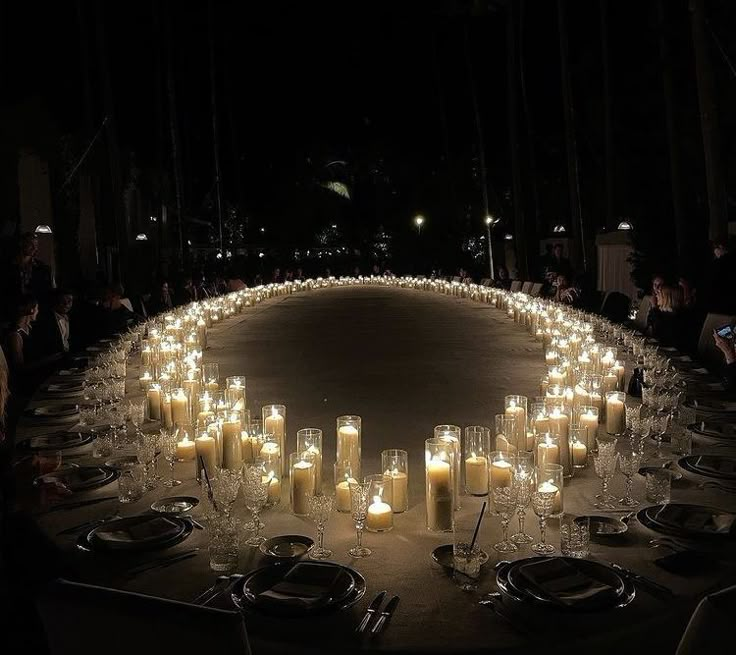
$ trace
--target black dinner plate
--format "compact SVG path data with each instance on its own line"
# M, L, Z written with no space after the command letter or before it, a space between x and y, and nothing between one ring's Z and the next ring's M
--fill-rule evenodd
M53 434L42 435L26 439L18 443L17 448L25 452L66 450L84 446L94 441L96 435L91 433L67 432L58 432Z
M119 471L107 466L88 466L78 467L74 466L69 468L62 469L40 476L36 481L57 481L64 485L72 492L80 492L95 489L106 485L116 480L119 476Z
M146 539L137 543L133 542L119 547L111 547L111 545L96 537L96 533L103 526L97 525L82 532L77 539L77 548L86 552L105 553L112 553L116 555L123 555L164 549L179 544L189 537L194 528L193 523L185 518L167 515L165 519L178 525L176 532L164 539ZM124 527L128 527L131 523L164 518L158 514L145 514L143 515L108 521L103 524L107 529L117 523Z
M736 540L736 514L714 507L690 504L668 503L648 507L639 511L637 515L638 521L647 528L660 533L687 539L703 539L722 542Z
M684 470L705 477L731 481L736 481L736 456L730 455L703 454L705 455L692 455L683 457L678 460L678 465Z
M77 404L63 404L59 405L46 405L26 410L27 416L34 419L46 421L73 420L78 416L79 408Z
M736 401L725 401L713 398L706 400L687 399L682 406L707 414L736 414Z
M694 434L718 441L736 441L736 424L728 422L710 422L703 421L690 424L686 427Z
M350 588L343 587L343 592L340 597L336 594L334 598L309 607L303 607L273 602L267 603L262 602L257 597L259 593L266 591L282 580L293 567L282 564L275 564L258 569L238 580L232 588L232 599L235 605L242 611L256 609L265 613L281 616L310 616L315 614L346 609L358 602L366 592L366 582L362 575L353 569L333 563L321 562L306 562L302 561L296 564L300 566L321 565L327 564L341 569L340 574L346 576L346 583Z
M583 612L604 611L628 605L635 597L636 591L632 582L621 576L611 568L595 561L553 556L527 558L508 563L500 567L497 572L497 583L499 588L507 597L520 602L528 601L540 607L568 612ZM548 570L537 579L549 578L546 583L534 581L531 575L531 567L543 567ZM552 584L558 585L556 593L550 593ZM558 582L554 584L555 572L563 574L557 578ZM569 587L563 581L566 576L569 581ZM580 597L572 596L576 591Z

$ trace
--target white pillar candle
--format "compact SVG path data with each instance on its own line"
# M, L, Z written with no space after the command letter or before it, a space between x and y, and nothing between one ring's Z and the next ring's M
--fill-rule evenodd
M581 414L579 421L580 427L587 429L588 443L595 443L595 438L597 437L598 423L598 416L594 414L591 410L589 410Z
M337 433L337 445L338 461L348 463L349 461L350 469L354 475L359 475L361 468L360 454L359 433L358 429L354 426L349 424L340 426Z
M476 456L474 452L472 455L465 460L465 470L466 492L472 495L482 496L488 494L488 483L489 479L488 462L487 458L482 456Z
M272 442L265 442L260 450L260 456L263 458L267 458L271 456L280 456L280 448L278 443Z
M497 460L492 463L490 469L490 486L492 489L511 486L511 479L512 463L506 460Z
M384 502L380 496L374 496L373 501L368 507L366 519L366 529L373 531L385 531L393 528L393 512L391 507L388 503Z
M335 493L335 505L338 512L351 512L351 495L349 485L352 483L358 482L353 478L348 478L341 481L336 484Z
M543 441L538 444L537 451L537 466L540 467L547 463L560 464L560 455L559 448L557 444L545 441Z
M514 450L519 449L524 447L525 443L526 417L526 412L523 406L517 405L515 401L511 400L505 410L505 416L514 418L514 436L507 435L507 439L511 445L513 445Z
M182 388L190 393L189 397L193 400L191 401L196 404L196 400L199 396L200 392L200 383L198 379L194 379L194 374L191 370L188 374L188 378L182 381Z
M450 463L434 457L427 466L428 491L426 501L428 526L431 530L440 531L448 531L453 529L453 489Z
M196 454L199 462L199 458L201 457L209 477L213 475L217 465L217 444L216 439L211 436L207 433L204 433L195 439Z
M270 415L265 418L263 429L264 434L268 434L273 435L274 440L278 443L281 449L281 452L284 452L284 417L279 414L277 409L272 408Z
M609 434L623 434L625 430L625 406L623 402L617 398L612 397L607 399L606 406L606 429Z
M314 476L315 468L312 462L300 460L293 465L291 473L292 497L292 510L294 514L301 515L307 515L309 511L308 498L314 495Z
M148 408L149 419L160 421L162 417L161 410L161 394L160 387L156 386L149 388L147 392Z
M587 448L585 444L579 441L572 441L571 447L573 466L577 467L581 467L586 465L587 459Z
M569 431L569 417L565 414L561 412L559 408L555 408L549 416L549 432L560 437L560 442L566 441L568 439Z
M241 423L238 417L233 420L223 421L222 429L223 467L232 470L239 470L242 466L243 462L242 455L241 428Z
M275 471L270 471L267 475L262 476L262 482L269 482L268 491L268 502L272 504L280 502L281 494L281 483Z
M171 412L173 422L178 425L186 425L190 423L188 401L187 397L182 389L181 389L171 396Z
M612 391L616 391L618 386L618 376L612 369L606 372L603 378L602 387L603 394L605 397L606 392Z
M153 378L150 371L144 371L144 373L140 376L139 381L139 386L142 391L148 391L153 381Z
M189 440L188 436L185 432L183 439L177 443L176 450L176 458L183 461L191 461L195 459L196 447L193 441Z
M405 511L408 507L408 475L395 469L391 471L387 470L383 474L390 476L392 487L392 508L395 514Z
M612 365L612 370L616 373L617 377L617 389L620 391L625 391L624 387L625 381L625 367L622 363L617 360L613 366Z
M307 452L314 456L315 472L314 476L315 478L315 494L320 494L322 490L322 455L319 449L316 446L312 445L307 449Z
M562 498L558 487L551 481L544 481L538 485L538 491L545 493L556 492L553 501L552 514L558 514L562 512Z
M161 402L161 410L162 420L166 428L170 428L173 427L173 423L171 401L171 395L167 393L162 395Z
M253 445L250 436L246 430L241 430L241 450L242 456L244 463L249 464L254 462L255 456L253 449Z

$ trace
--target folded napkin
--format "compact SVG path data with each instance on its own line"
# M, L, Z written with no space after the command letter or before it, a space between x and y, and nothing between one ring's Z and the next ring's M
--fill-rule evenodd
M564 560L557 558L552 558L521 565L518 573L526 580L552 598L565 605L571 605L598 600L618 594L618 589L604 581L590 576Z
M139 544L162 541L172 539L182 532L182 524L163 516L152 516L135 517L111 522L98 527L94 532L95 537L111 547L118 545Z
M262 592L257 595L258 600L267 604L276 604L289 606L300 609L309 609L325 604L337 594L345 590L344 581L345 571L336 565L313 563L297 563L283 578L272 587Z
M736 515L724 512L716 512L696 506L676 505L663 505L654 515L652 519L659 524L693 532L701 532L717 534L728 534L735 529Z

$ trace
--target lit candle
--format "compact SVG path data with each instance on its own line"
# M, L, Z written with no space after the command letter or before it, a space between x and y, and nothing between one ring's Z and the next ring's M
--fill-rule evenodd
M451 477L451 468L450 463L434 456L427 466L428 492L426 502L428 522L429 529L437 531L448 531L453 529L453 491Z
M538 485L538 491L545 493L556 492L553 501L552 514L559 514L562 510L562 498L558 488L551 479Z
M189 424L189 406L188 399L183 389L178 389L172 394L171 401L171 412L173 422L178 425L184 425Z
M337 434L337 451L339 460L348 463L353 474L358 475L361 469L359 435L359 431L355 426L348 424L339 426Z
M492 462L490 469L490 485L492 489L511 486L511 479L512 463L504 459L500 459Z
M569 431L569 418L566 414L562 413L559 407L554 408L549 417L549 432L560 437L560 442L566 441L568 439Z
M274 440L279 444L282 451L284 450L284 417L280 415L276 407L271 407L271 414L265 417L263 430L265 434L269 434L273 436Z
M358 482L353 478L346 475L344 479L336 484L335 493L335 502L337 511L342 512L351 512L351 495L349 485L352 483Z
M243 465L241 434L241 422L238 414L229 415L228 419L222 423L222 430L223 467L232 470L239 470Z
M408 473L400 472L395 467L392 471L386 470L383 474L390 476L392 485L392 508L395 513L399 513L408 509Z
M269 471L268 475L262 476L262 482L264 483L269 482L268 491L268 501L271 505L280 502L281 494L281 483L275 471Z
M147 392L153 382L153 378L149 370L145 370L139 379L139 383L140 389Z
M560 464L560 456L558 444L552 442L552 440L548 434L545 439L538 444L537 451L537 466L542 468L544 464L552 463L555 464Z
M373 501L368 507L366 519L366 529L373 531L383 531L390 530L393 526L393 512L391 506L382 500L381 496L378 495L373 497Z
M295 515L307 515L309 512L308 498L314 495L314 472L315 468L313 463L308 461L300 460L293 465L291 474L292 496L292 510Z
M217 440L205 432L195 439L196 454L198 459L198 467L199 465L199 458L201 457L208 475L210 476L214 475L218 459L217 454Z
M514 435L507 435L507 440L513 445L514 449L525 446L526 416L526 412L523 406L518 404L512 399L508 401L508 405L505 409L505 416L514 418Z
M587 429L588 443L594 444L597 435L598 425L598 416L594 413L592 409L588 409L580 415L579 424L580 422L580 427Z
M606 429L609 434L623 434L625 430L625 408L624 401L615 396L607 396L606 401Z
M231 409L239 411L243 411L245 408L245 387L241 379L235 379L230 382L226 390L226 396Z
M176 456L179 460L190 461L195 459L196 447L194 442L189 439L188 434L184 431L184 438L176 444Z
M169 428L173 427L172 409L171 402L171 395L168 393L164 393L161 399L161 413L163 421L165 427Z
M149 419L160 421L162 417L161 408L161 390L159 384L154 384L147 390L148 410Z
M216 378L211 378L205 382L205 388L207 392L211 393L215 393L219 391L219 384Z
M587 462L587 448L585 444L577 440L574 440L571 445L572 453L573 466L578 467L584 467Z
M465 470L466 492L472 495L480 496L488 494L488 483L489 479L488 462L487 458L482 456L477 456L473 453L465 461Z
M311 445L307 448L307 452L314 457L315 473L314 472L315 482L315 494L320 494L322 490L322 455L319 449L315 445Z
M617 360L611 368L612 371L616 373L617 377L617 389L620 391L624 391L625 377L625 367L623 363Z

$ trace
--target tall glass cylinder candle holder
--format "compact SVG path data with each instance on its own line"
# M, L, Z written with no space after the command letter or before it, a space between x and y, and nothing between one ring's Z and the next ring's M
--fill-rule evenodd
M552 512L550 516L558 518L564 513L564 473L562 465L551 463L547 463L537 467L537 491L542 492L556 492L552 505Z
M202 372L202 383L205 390L214 393L220 391L220 387L219 383L220 377L219 368L219 364L215 362L211 362L207 363L204 363L201 368Z
M198 410L197 405L201 391L201 374L199 370L194 368L188 368L181 383L190 400L190 413L193 414L192 421L196 421Z
M366 476L363 482L370 482L369 499L369 503L366 520L366 529L371 532L385 532L389 531L393 528L392 489L390 476L385 475L383 473Z
M250 427L249 412L241 414L241 435L242 455L244 464L249 465L255 465L257 460L261 457L262 446L265 438L261 432L255 433L250 431Z
M543 434L549 432L549 422L546 403L545 401L535 401L531 406L529 418L529 422L532 434L531 441L528 440L526 450L531 452L534 448L534 437L538 434Z
M351 464L348 460L347 462L335 462L334 469L335 497L335 507L338 512L347 513L351 513L351 501L350 484L357 482L352 472Z
M268 482L268 489L267 506L271 507L279 504L281 500L281 493L282 487L280 469L281 471L281 464L280 457L274 457L270 458L256 458L254 465L262 468L262 482Z
M550 387L555 386L564 387L566 379L566 375L563 369L558 365L548 367L548 373L547 375Z
M354 415L343 415L336 418L336 463L342 463L349 462L351 473L356 480L361 480L361 452L362 430L362 420L360 416Z
M592 405L588 405L586 406L581 406L580 409L577 424L578 427L583 428L587 430L587 444L594 444L598 432L599 414L598 408Z
M569 450L568 443L569 439L570 417L570 410L564 405L552 407L549 413L549 425L550 433L559 437L560 460L558 463L562 464L565 469L565 474L570 475L572 471L569 464Z
M262 412L263 430L264 434L270 435L279 443L282 454L286 452L285 436L286 432L286 406L278 404L271 404L262 407Z
M183 426L191 424L190 405L190 395L184 388L178 388L173 390L170 398L171 408L171 414L174 425Z
M589 428L577 426L570 429L569 444L570 464L573 469L581 469L587 467L588 457L588 453L591 447L591 443L595 443L589 441Z
M315 470L315 494L322 494L322 474L323 452L323 437L322 430L315 428L304 428L297 431L297 452L302 452L306 451L314 456Z
M549 433L536 435L535 456L535 462L538 467L548 463L560 464L561 460L560 447L560 437Z
M617 356L617 349L614 347L605 346L602 351L599 360L599 372L603 373L607 370L613 366Z
M196 463L197 481L203 480L203 466L209 477L214 476L217 468L219 459L218 454L217 439L210 434L206 426L198 427L197 436L194 441L197 459Z
M230 376L226 378L225 391L225 396L230 408L239 411L243 411L247 405L246 396L246 380L245 376Z
M520 395L507 395L504 402L506 415L515 419L514 428L514 445L516 450L526 450L527 415L528 407L528 400L526 396Z
M216 399L213 394L207 391L205 391L199 395L198 406L197 421L204 421L216 415L217 407Z
M298 516L307 516L309 513L309 497L314 496L315 482L315 464L313 455L306 452L294 453L289 455L290 486L290 492L291 508L293 513Z
M442 438L433 437L425 441L425 477L426 497L427 529L434 532L451 532L453 527L453 514L455 502L454 463L456 449L453 444Z
M455 509L459 509L461 504L461 499L460 495L462 474L461 471L462 467L461 456L461 428L455 425L443 424L434 427L434 437L441 439L452 445L454 454L453 460L454 472L453 470L454 499Z
M242 447L242 425L240 412L234 411L229 411L223 418L221 426L222 438L222 452L223 450L222 462L223 468L236 471L241 469L243 464Z
M618 383L617 384L617 391L625 391L625 366L624 362L620 360L616 360L611 368L611 370L615 372L617 376Z
M515 417L504 414L497 414L494 420L495 430L493 440L494 450L505 452L509 454L513 454L517 451L514 439L515 431Z
M463 462L464 486L466 494L476 496L484 496L488 494L489 471L489 456L492 451L490 437L490 430L483 426L470 426L465 428L462 458Z
M157 383L152 383L146 393L147 401L147 415L150 420L158 421L162 421L162 411L161 407L162 399L162 394L161 385Z
M564 404L566 399L565 394L564 387L559 385L550 385L546 393L546 405L549 412L553 406Z
M489 491L501 487L510 487L512 483L512 473L514 458L513 456L501 451L495 451L490 454L489 485Z
M616 391L618 387L618 375L616 370L612 368L608 368L604 373L602 379L602 392L605 398L606 394L612 391Z
M385 475L390 477L392 489L391 488L392 508L394 513L400 513L408 510L408 455L407 451L399 449L388 449L381 452L381 467Z
M626 393L617 391L609 391L606 395L606 421L605 419L606 432L610 435L623 435L626 429L626 416L625 411Z

